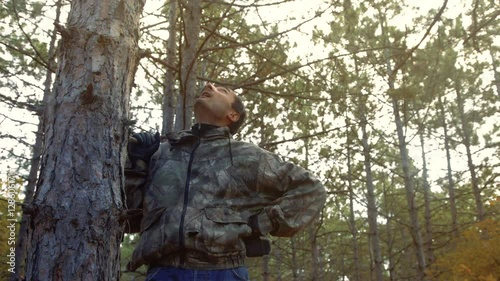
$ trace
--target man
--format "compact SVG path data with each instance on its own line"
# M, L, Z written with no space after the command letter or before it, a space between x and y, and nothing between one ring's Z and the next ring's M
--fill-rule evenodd
M129 144L129 155L136 171L148 163L147 181L142 188L132 188L135 192L140 191L141 196L133 195L128 204L141 208L135 198L142 197L142 218L140 226L141 235L128 266L132 271L145 264L149 267L147 280L250 280L244 262L245 256L261 256L269 253L270 245L265 235L291 236L309 224L317 215L325 203L326 193L321 183L307 171L291 163L281 161L278 156L249 143L231 140L231 135L236 133L244 121L246 114L242 101L235 92L223 87L217 87L208 83L194 103L194 111L197 122L190 131L184 131L167 134L167 141L159 145L159 135L135 134L133 143Z

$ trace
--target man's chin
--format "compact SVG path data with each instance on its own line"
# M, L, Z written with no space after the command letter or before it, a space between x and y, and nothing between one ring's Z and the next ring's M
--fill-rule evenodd
M194 103L194 108L196 108L198 106L204 106L205 102L205 99L200 97L201 98L197 98Z
M195 100L193 107L193 109L195 113L197 112L202 113L207 111L208 110L207 105L205 100L199 98Z

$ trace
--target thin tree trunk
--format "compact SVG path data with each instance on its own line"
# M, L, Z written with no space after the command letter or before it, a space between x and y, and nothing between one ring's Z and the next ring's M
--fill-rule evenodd
M455 89L460 120L460 128L462 136L463 143L466 149L467 161L468 166L471 177L471 183L474 197L476 205L476 214L478 222L484 220L484 210L481 193L478 182L475 169L475 165L473 163L471 149L471 140L470 142L471 133L468 123L465 117L464 104L460 82L457 78L455 84Z
M44 134L44 116L43 112L40 112L39 121L35 138L35 143L33 147L33 155L30 161L30 169L25 190L24 204L29 207L32 202L38 176L40 165L41 156L43 152ZM21 280L25 273L26 258L28 249L27 244L30 239L31 234L28 228L32 217L28 214L23 213L20 225L19 234L16 246L16 262L15 273L11 275L11 280ZM57 32L54 27L49 45L48 56L48 67L45 78L43 100L42 105L45 107L48 101L52 84L52 76L53 70L56 66L55 57L55 44L57 36ZM62 1L60 0L56 4L56 12L55 23L59 23L60 15L61 13Z
M308 228L308 232L311 249L311 257L312 261L311 266L311 280L315 280L318 281L322 280L320 276L320 259L319 246L317 243L316 231L317 227L317 223L312 223Z
M347 273L345 262L345 258L344 257L345 251L341 251L343 252L340 256L339 254L339 259L341 263L341 272L342 280L345 281ZM338 237L340 238L340 242L339 245L344 245L343 241L344 237L345 236L341 235Z
M404 251L401 260L405 259L404 266L399 266L398 272L399 274L399 279L395 279L398 280L421 281L422 279L418 276L418 272L415 272L413 268L414 268L415 264L415 259L411 250L415 250L415 247L411 247L409 246L407 251ZM406 228L399 228L401 236L401 244L406 246L407 245L413 245L414 243L410 242L406 234ZM411 237L413 235L410 233ZM417 266L418 268L418 263Z
M446 151L447 169L448 192L450 207L451 217L452 231L455 237L459 237L458 226L458 218L456 204L455 185L452 172L451 159L451 150L449 141L448 130L446 122L446 116L442 99L441 94L438 94L438 107L443 129L444 139L445 153Z
M175 77L176 73L171 69L167 66L164 80L163 103L162 110L163 108L163 114L162 135L165 135L169 132L173 130L175 106L176 101L175 86ZM169 13L169 37L166 46L167 55L166 60L169 66L175 66L176 44L176 38L177 0L170 0Z
M408 208L410 220L410 232L412 236L416 257L417 267L416 271L418 280L425 280L426 263L419 223L418 218L418 211L415 199L415 194L413 178L412 174L410 172L410 166L408 153L405 136L403 130L403 123L400 114L398 101L394 95L391 99L393 110L394 120L396 127L398 139L398 145L401 158L401 164L402 168ZM389 90L394 91L395 89L394 80L396 76L391 65L391 60L390 49L386 48L384 51L388 81ZM383 41L386 46L390 45L387 39L385 21L385 15L381 15L381 25Z
M490 46L490 53L492 60L492 65L494 73L494 82L496 87L496 91L499 98L500 98L500 73L497 68L497 63L493 49Z
M282 268L283 258L281 252L281 251L277 246L273 251L275 258L276 277L276 281L282 281Z
M138 62L139 21L144 1L128 0L112 0L104 1L72 1L66 28L58 26L62 36L56 79L47 107L44 151L37 188L34 198L31 228L32 240L29 248L26 280L118 280L120 272L119 253L123 227L120 216L123 206L124 189L123 168L125 159L129 110L129 98Z
M267 255L262 257L262 263L263 277L263 281L269 281L271 276L270 267L269 263L270 261L269 255Z
M298 250L296 246L296 239L295 237L291 237L290 239L291 245L291 266L293 281L299 281L298 276L298 272L299 268L297 260L297 250Z
M422 175L424 187L423 188L424 195L425 213L426 244L427 255L426 256L428 260L428 264L432 264L434 260L433 249L432 244L433 238L433 234L431 220L431 200L430 196L431 192L428 177L428 173L426 157L425 145L424 132L425 128L424 127L423 122L419 122L419 134L421 146L421 150L423 165L423 175ZM421 120L420 115L417 110L418 120Z
M316 231L318 224L316 220L308 227L308 232L311 250L311 280L315 280L320 281L321 279L319 273L320 264L320 260L319 247L317 243ZM309 169L309 160L310 156L309 147L309 140L304 138L304 145L305 155L304 168Z
M410 219L410 232L413 238L415 251L417 262L417 275L419 280L425 280L425 275L426 263L419 223L418 218L418 211L415 199L415 194L413 178L410 172L410 168L408 152L406 144L406 140L403 131L403 124L400 115L398 100L394 97L391 97L392 101L394 120L396 127L398 139L398 145L400 153L407 202ZM392 80L393 75L390 60L389 50L385 49L385 54L387 71L389 79L389 87L391 91L395 89L393 78Z
M350 130L351 126L348 116L346 119L346 123L347 133L346 131L347 139L346 143L347 157L347 177L349 192L349 228L351 233L352 239L353 254L354 274L354 281L360 281L359 250L358 241L358 232L355 219L354 208L354 191L352 175L352 165L351 160L352 156L351 147L351 137Z
M415 199L415 193L412 176L409 167L409 158L404 135L402 122L399 113L398 101L394 98L392 98L395 122L397 127L398 143L401 157L401 161L405 186L407 203L410 217L410 232L413 239L418 266L417 267L417 275L420 280L424 280L426 265L422 238L420 232L420 228L418 218L418 211ZM391 89L395 88L392 84Z
M176 116L175 127L176 130L188 129L191 124L193 113L192 108L196 94L196 70L198 50L199 35L200 31L201 9L201 4L200 0L189 0L184 3L186 7L184 15L184 24L183 28L185 37L184 40L183 52L181 55L182 61L181 61L180 98L178 101ZM183 1L178 2L183 3Z
M418 218L418 211L415 199L415 193L412 176L410 172L409 163L409 158L404 135L402 122L399 113L398 101L394 98L392 98L395 122L397 127L398 143L400 154L406 193L407 204L410 217L410 232L413 238L417 262L417 275L420 280L424 280L426 265L422 238L420 232L420 228ZM395 88L392 84L391 89Z
M359 110L360 114L362 135L362 141L364 161L364 165L366 176L366 182L367 194L366 192L368 214L369 232L369 238L373 253L373 257L375 276L375 281L383 281L383 263L380 245L380 240L377 222L378 213L378 209L376 201L371 166L372 165L371 160L370 149L367 131L366 129L367 125L367 121L365 113L364 102L360 102Z
M389 211L389 206L387 196L387 189L384 183L383 193L384 203L387 214L386 230L387 240L387 247L388 259L389 265L388 263L389 280L394 281L392 280L397 280L396 271L395 272L396 264L394 257L393 248L395 239L394 238L392 226L392 218L393 216L391 211Z

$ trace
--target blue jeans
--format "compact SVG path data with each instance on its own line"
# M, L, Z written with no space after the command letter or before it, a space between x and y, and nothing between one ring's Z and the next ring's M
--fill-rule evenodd
M177 268L173 267L153 267L148 270L145 281L250 281L248 271L246 267L241 267L226 269L202 270Z

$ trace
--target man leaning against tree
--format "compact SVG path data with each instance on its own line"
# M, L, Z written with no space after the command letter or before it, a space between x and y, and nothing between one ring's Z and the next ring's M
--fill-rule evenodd
M246 117L246 112L242 100L233 90L208 83L194 103L194 112L197 123L189 130L169 133L166 137L167 141L160 143L160 134L134 133L128 148L131 167L126 168L128 207L143 209L136 221L130 219L127 223L127 232L140 232L140 237L128 266L132 272L142 265L148 265L146 281L189 280L250 280L244 257L266 256L271 251L268 235L290 237L308 225L318 214L325 204L326 190L319 180L308 171L289 162L282 161L277 155L252 144L233 140L231 136L238 132Z

